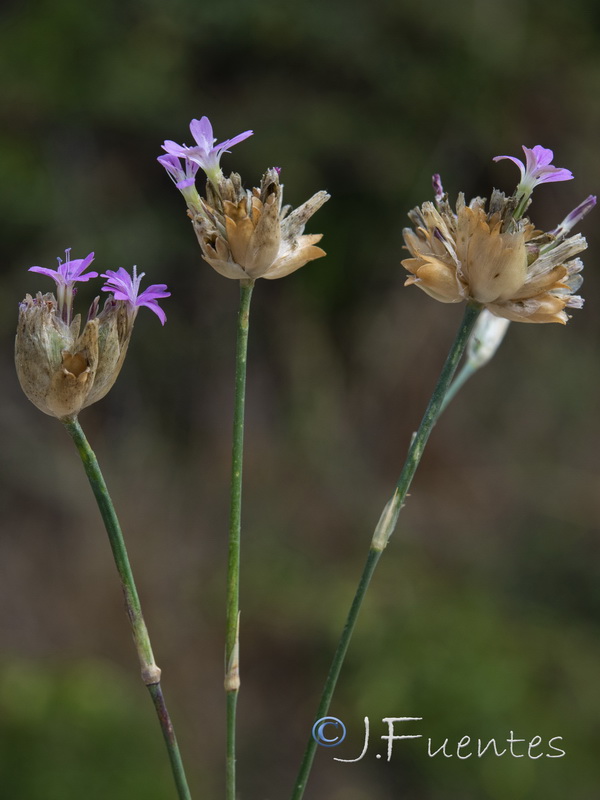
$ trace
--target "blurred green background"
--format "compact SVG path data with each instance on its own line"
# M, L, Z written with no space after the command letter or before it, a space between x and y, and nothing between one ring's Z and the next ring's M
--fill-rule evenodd
M281 166L287 201L297 205L323 187L333 198L309 223L308 232L322 232L328 256L284 280L258 283L253 306L248 393L242 592L242 690L240 698L239 797L265 800L288 797L316 703L376 523L460 319L462 309L438 304L416 289L403 289L402 232L408 209L431 197L430 175L439 171L451 196L514 189L515 165L490 159L538 143L555 150L555 164L572 169L577 180L536 189L532 211L539 228L551 229L582 199L600 188L600 10L594 0L389 2L194 0L86 3L74 0L6 1L0 12L0 246L3 262L0 325L2 517L0 540L0 797L15 800L174 798L160 733L141 683L105 534L75 452L59 423L37 411L19 391L12 355L17 303L27 292L51 290L46 278L26 272L31 264L51 266L69 245L77 258L94 249L100 270L137 264L151 282L168 282L167 326L142 310L122 375L109 396L80 417L104 470L119 511L195 798L223 797L223 621L236 286L203 263L180 196L155 160L165 137L190 144L189 120L207 114L220 141L251 127L256 134L222 160L252 186L268 166ZM400 524L376 575L331 711L348 726L348 741L337 750L320 751L306 797L318 800L557 800L598 798L600 725L599 407L600 253L597 210L580 226L588 239L584 291L587 306L567 325L513 325L496 360L468 385L435 430ZM563 737L564 759L428 757L425 740L397 742L391 763L374 758L384 716L423 716L409 732L456 744L460 738ZM373 748L359 764L334 762L360 753L365 715L371 720ZM82 308L95 290L82 283Z

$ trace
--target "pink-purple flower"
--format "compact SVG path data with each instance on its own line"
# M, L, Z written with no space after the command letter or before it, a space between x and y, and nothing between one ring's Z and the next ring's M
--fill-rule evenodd
M221 172L220 165L220 156L230 148L246 139L254 133L249 130L215 145L216 139L213 134L212 125L207 117L203 116L200 120L193 119L190 124L190 130L196 142L196 146L189 147L185 145L180 145L171 140L166 140L162 146L168 155L188 160L202 168L210 180L214 182L219 178ZM167 165L162 161L160 162L173 174Z
M195 176L199 168L198 164L191 161L187 158L183 158L173 155L168 154L157 157L157 161L165 168L178 189L182 191L195 185Z
M100 276L106 279L106 284L102 287L103 291L111 292L116 300L128 302L135 309L141 306L145 306L152 310L159 318L163 326L166 321L166 314L158 304L158 299L169 297L171 293L167 291L167 286L163 284L152 284L139 295L139 289L141 280L145 273L138 274L135 265L133 271L133 278L124 268L120 268L116 271L108 270Z
M94 252L89 253L85 258L70 260L71 248L66 248L65 253L65 262L58 256L58 270L33 265L29 270L37 273L43 274L51 278L56 282L57 288L56 296L58 313L65 323L70 324L72 317L73 298L76 291L74 287L75 282L85 282L98 276L97 272L84 273L94 259Z
M80 281L87 281L91 278L99 277L97 272L91 272L83 274L94 259L94 252L89 253L85 258L70 260L71 247L65 250L65 262L58 256L58 270L37 266L33 266L28 270L39 273L52 278L56 283L59 288L72 287L75 282Z
M440 175L436 173L432 177L432 184L436 203L439 203L442 199L444 195L444 191Z
M183 158L170 154L165 154L157 158L158 162L163 166L183 196L189 208L196 213L202 213L202 205L201 200L195 186L195 177L199 168L198 164L191 161L187 158Z
M568 169L555 167L552 163L553 157L553 151L536 144L533 148L522 147L527 161L524 165L520 159L505 155L494 157L494 161L508 159L512 161L518 166L521 173L521 180L517 189L517 196L524 196L529 197L535 186L542 183L562 181L573 179L573 175Z

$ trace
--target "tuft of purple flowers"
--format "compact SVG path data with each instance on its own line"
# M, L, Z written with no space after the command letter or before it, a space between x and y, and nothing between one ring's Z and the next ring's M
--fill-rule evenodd
M158 316L163 326L166 321L166 314L158 304L158 299L169 297L171 293L167 291L167 286L163 284L152 284L139 295L139 291L141 280L145 273L137 274L136 266L133 266L133 278L124 268L120 268L116 271L108 270L100 276L106 279L106 284L102 287L102 291L111 292L116 300L128 302L134 309L141 306L146 306Z
M246 139L253 134L252 130L246 131L220 143L216 144L212 126L208 118L204 116L199 120L194 118L190 124L190 130L196 142L195 146L180 145L171 140L166 140L162 146L168 155L184 159L202 168L211 182L216 183L221 174L220 161L222 154L230 148ZM165 163L165 156L160 156L159 161L169 172L173 176L173 169L180 169L183 176L183 181L189 181L190 177L187 166L185 172L180 167L176 167L172 161ZM182 178L178 177L177 181L181 182Z
M76 292L74 284L79 281L84 282L99 276L97 272L85 272L94 259L94 251L81 259L70 259L71 248L66 248L64 261L59 257L57 270L33 265L29 270L52 278L57 284L57 306L58 314L66 324L70 324L72 317L73 298ZM111 292L116 300L129 302L134 309L140 306L146 306L156 314L164 325L167 317L156 301L170 296L166 284L153 284L139 295L140 282L145 273L138 275L134 265L132 278L123 267L116 271L108 270L100 276L106 279L106 283L101 290ZM90 310L88 318L92 318L96 315L98 304L97 297Z

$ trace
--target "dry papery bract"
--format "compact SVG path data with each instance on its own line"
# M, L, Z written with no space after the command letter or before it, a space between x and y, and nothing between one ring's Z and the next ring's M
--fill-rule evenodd
M412 257L403 260L402 264L411 274L405 285L415 285L437 300L446 303L455 303L467 300L483 305L496 315L514 321L537 323L556 322L565 324L568 318L565 308L580 308L584 301L573 293L581 286L583 263L575 256L587 247L586 239L580 234L560 240L551 234L540 232L528 218L514 219L515 200L494 189L486 212L486 200L477 196L466 206L463 193L459 194L454 213L445 194L435 203L428 201L408 214L416 229L404 229L404 241Z
M236 173L219 181L219 192L207 181L207 200L202 199L202 213L189 212L205 260L220 274L230 279L251 280L259 278L276 279L290 274L310 261L324 256L325 252L315 245L322 239L322 234L302 234L307 221L329 198L328 192L320 191L292 212L291 206L282 206L282 187L277 169L269 169L262 178L260 186L248 191L242 187L240 176Z

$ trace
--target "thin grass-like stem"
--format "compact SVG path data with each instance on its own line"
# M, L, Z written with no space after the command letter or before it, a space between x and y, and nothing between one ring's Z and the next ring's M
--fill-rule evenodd
M327 715L345 657L361 607L377 564L395 528L399 514L422 456L426 443L441 412L444 399L465 349L471 332L481 309L469 303L418 430L413 436L406 459L393 495L386 505L374 532L366 561L324 687L313 723ZM309 737L300 768L291 796L292 800L302 800L318 744L311 733Z
M240 684L239 663L239 596L243 456L247 350L249 327L249 313L254 281L240 281L240 302L238 315L235 368L235 389L230 502L229 543L227 577L225 669L226 715L226 800L236 800L236 722L237 702Z
M73 440L81 458L84 468L98 505L108 536L114 559L119 575L124 595L127 614L132 628L134 642L140 663L142 680L150 692L157 714L169 756L171 768L177 789L179 800L192 800L174 730L164 699L160 683L161 672L155 661L149 636L143 616L139 598L120 525L109 493L96 457L76 417L62 419L63 424Z

